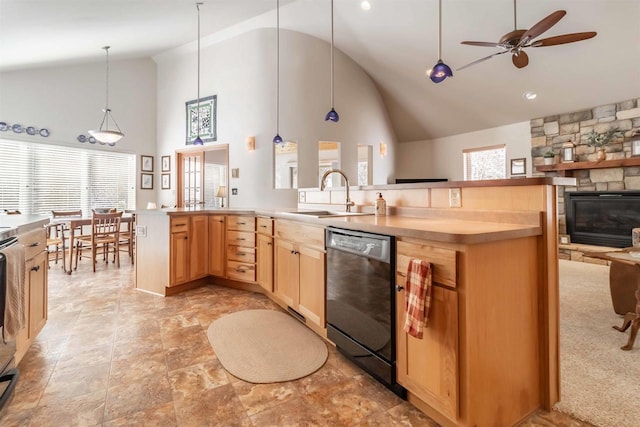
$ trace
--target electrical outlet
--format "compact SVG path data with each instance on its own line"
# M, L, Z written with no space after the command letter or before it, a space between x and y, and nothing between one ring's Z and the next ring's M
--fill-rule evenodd
M232 195L238 195L238 189L236 188L232 188Z
M450 188L449 191L449 203L450 207L461 207L461 189L459 188Z
M306 201L306 192L304 191L300 191L299 194L299 203L305 203Z
M135 228L135 235L138 237L146 237L147 233L147 229L145 225L137 225Z

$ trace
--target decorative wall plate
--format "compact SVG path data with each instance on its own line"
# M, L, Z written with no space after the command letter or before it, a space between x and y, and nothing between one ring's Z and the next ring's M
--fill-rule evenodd
M28 135L36 135L37 133L37 129L31 126L30 126L25 129L25 130Z
M8 124L5 122L0 122L0 131L7 131L9 128Z
M18 133L22 133L23 131L23 129L21 125L19 124L14 124L12 127L13 132Z
M40 136L44 137L48 137L50 134L49 130L45 128L43 128L39 130L39 132Z
M79 134L77 138L79 142L84 143L88 140L87 139L86 136L81 134L80 136Z
M88 138L88 142L92 144L95 144L96 143L96 139L92 136Z

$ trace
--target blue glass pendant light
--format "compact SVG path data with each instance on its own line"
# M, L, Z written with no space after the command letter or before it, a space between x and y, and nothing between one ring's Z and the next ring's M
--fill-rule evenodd
M448 77L452 77L453 75L451 68L441 60L441 49L442 27L442 17L441 8L442 0L439 0L439 23L438 46L438 61L431 71L429 75L430 79L435 83L439 83L443 81Z
M277 30L276 34L277 42L277 81L276 88L277 86L276 95L276 134L273 139L273 143L276 144L282 143L283 141L282 137L279 134L279 80L280 82L279 75L279 34L280 30L279 21L279 0L277 0L277 9L276 13L277 19Z
M339 122L339 116L334 107L334 4L333 0L331 0L331 110L327 113L325 117L325 121Z
M198 33L197 56L197 109L196 116L197 120L196 124L197 136L195 140L193 141L193 145L197 145L201 146L205 144L204 143L200 136L200 6L204 3L198 2L196 5L198 16Z

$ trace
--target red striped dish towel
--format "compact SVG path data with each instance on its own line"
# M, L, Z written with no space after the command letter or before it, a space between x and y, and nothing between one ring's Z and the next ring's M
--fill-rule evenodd
M418 259L411 258L409 262L406 281L406 315L404 327L404 331L414 337L421 339L423 336L423 329L426 327L431 297L432 273L431 263Z

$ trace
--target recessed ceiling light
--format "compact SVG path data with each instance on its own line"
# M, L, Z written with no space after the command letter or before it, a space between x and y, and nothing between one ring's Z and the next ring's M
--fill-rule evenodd
M524 93L522 95L525 100L529 100L529 101L533 100L537 98L537 94L535 92L531 91L528 91Z
M365 0L361 2L361 8L366 11L370 10L371 9L371 5L369 1Z

